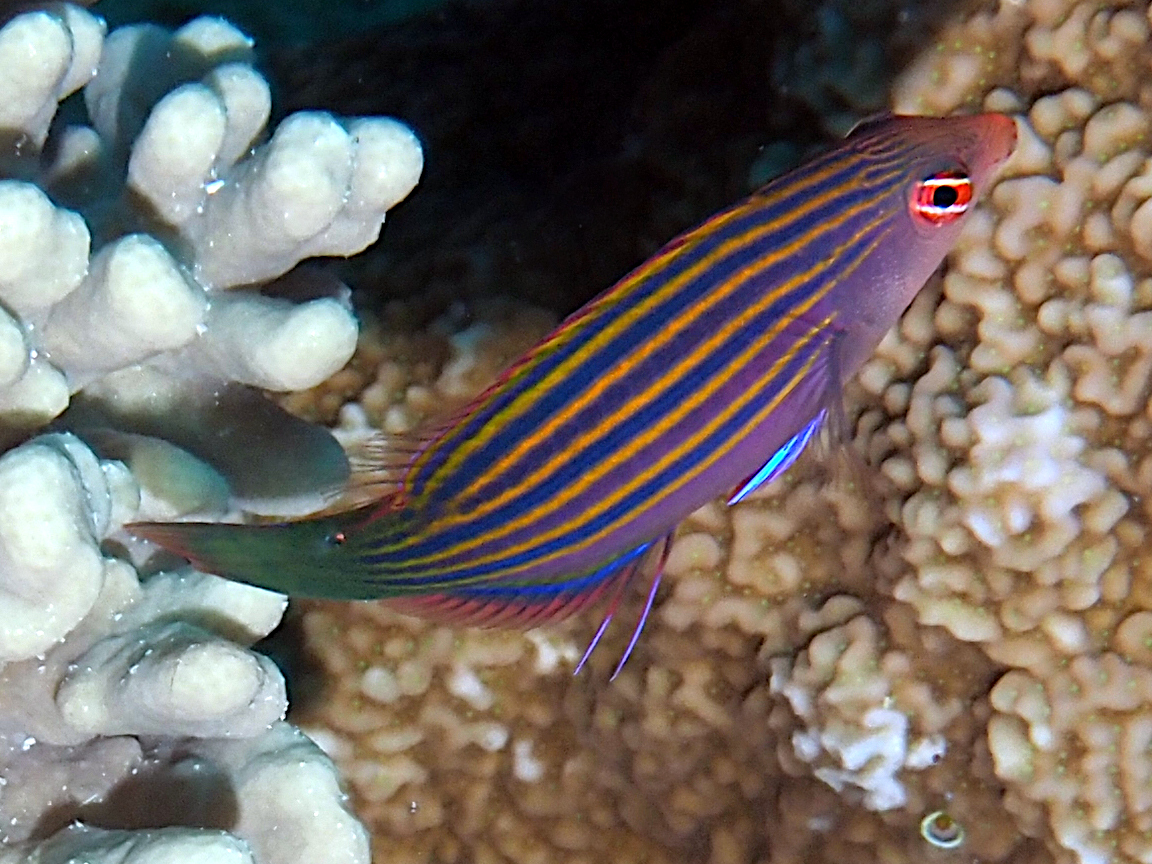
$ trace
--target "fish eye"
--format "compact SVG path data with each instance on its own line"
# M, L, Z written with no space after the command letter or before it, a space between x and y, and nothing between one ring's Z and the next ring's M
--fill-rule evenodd
M935 173L918 182L913 192L910 205L913 214L933 224L948 224L966 213L970 206L973 198L972 181L965 171L957 170L948 170Z
M342 531L336 531L326 536L325 540L328 546L339 546L344 544L346 540L346 534Z

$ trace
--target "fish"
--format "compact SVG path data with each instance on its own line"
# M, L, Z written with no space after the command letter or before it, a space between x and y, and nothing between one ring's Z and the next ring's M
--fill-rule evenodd
M979 197L1016 145L1016 123L1007 115L991 113L944 118L885 115L864 120L841 142L679 236L559 325L446 425L409 436L377 436L360 454L356 481L367 499L313 517L269 524L133 523L127 531L186 558L199 570L300 597L386 601L406 612L462 625L529 627L560 619L608 596L613 602L579 665L583 666L638 571L654 572L646 603L615 676L635 644L652 603L674 529L688 514L721 494L734 504L783 473L819 432L843 425L842 386L863 364L949 252Z

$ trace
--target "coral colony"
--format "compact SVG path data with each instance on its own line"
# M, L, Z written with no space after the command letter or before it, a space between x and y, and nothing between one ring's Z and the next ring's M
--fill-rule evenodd
M944 27L897 80L891 107L906 114L1000 111L1016 115L1020 144L948 261L848 389L854 446L886 481L870 498L808 463L729 510L718 502L694 512L676 536L648 634L615 684L605 683L616 645L606 645L579 679L570 675L594 621L526 633L444 628L401 616L377 604L313 604L303 615L306 642L327 671L332 691L304 725L340 768L380 862L916 862L920 860L1092 864L1152 861L1152 595L1148 565L1152 344L1152 20L1148 3L1017 0L989 5ZM229 287L276 278L306 255L352 252L375 237L383 212L410 189L420 170L419 147L398 123L297 115L264 139L268 89L247 63L248 41L218 20L200 20L173 34L136 27L105 36L98 18L68 5L14 17L0 33L0 123L14 143L0 187L0 297L11 316L0 323L0 411L30 429L84 397L120 405L144 392L183 393L182 367L209 379L289 390L317 383L352 352L354 322L337 291L297 305ZM283 598L181 569L145 580L100 546L127 519L169 516L192 507L143 455L168 450L134 440L127 462L102 460L71 435L37 437L0 457L0 862L68 860L311 861L368 861L367 838L340 796L332 761L280 717L286 704L280 673L246 647L280 620ZM460 404L549 327L545 315L513 304L480 310L468 330L415 329L398 312L330 386L363 395L343 409L340 436L371 424L402 432L447 403ZM236 802L228 824L129 831L63 826L103 799L100 825L139 825L141 800L124 793L136 776L180 785L184 802L224 787ZM323 357L276 323L314 314L330 337ZM60 98L82 86L90 125L48 127ZM311 358L304 378L286 379L285 353ZM176 152L164 146L171 128L202 130ZM171 310L164 316L133 316L139 302ZM834 18L855 4L825 0L820 9ZM332 401L322 389L293 399Z
M1152 127L1147 74L1152 65L1152 15L1147 4L1032 0L994 5L948 25L897 80L891 107L906 114L999 111L1015 114L1021 143L961 237L941 279L924 290L848 392L856 447L886 480L876 500L826 481L820 466L802 465L737 507L705 506L681 527L665 570L667 586L635 655L613 686L603 685L621 641L604 646L587 678L568 674L594 624L528 634L446 630L370 606L320 605L304 615L308 641L330 671L336 692L307 726L335 756L377 843L377 860L594 860L758 862L991 861L1126 864L1152 860L1152 616L1148 566L1152 345ZM393 346L441 340L437 332L387 334L370 356L361 409L372 423L410 429L437 404L461 397L462 370L491 369L503 346L539 336L538 311L502 309L450 340L445 371L436 379ZM828 15L849 4L825 2Z
M0 422L15 434L33 432L72 405L104 406L105 416L159 417L177 405L209 427L223 394L292 429L288 415L248 394L245 385L280 391L313 386L344 365L356 346L358 327L342 285L315 283L303 303L241 287L273 281L308 256L355 253L377 238L385 212L415 186L423 163L420 146L408 128L387 118L339 119L320 112L295 113L265 136L270 107L269 86L251 66L251 40L220 19L200 18L172 33L147 24L107 32L103 20L77 6L56 3L9 18L0 31L0 128L5 147L0 175ZM111 558L101 544L131 518L170 516L229 496L225 477L182 448L139 434L110 436L125 461L103 460L71 433L36 436L0 457L0 861L251 862L368 862L368 836L349 811L330 759L283 718L287 703L283 677L273 664L247 647L278 625L286 598L187 571L158 573L142 583L125 555ZM210 826L119 830L138 825Z

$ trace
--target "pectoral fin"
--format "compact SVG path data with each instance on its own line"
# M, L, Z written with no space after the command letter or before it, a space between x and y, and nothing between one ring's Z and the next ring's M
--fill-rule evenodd
M761 486L772 481L793 465L813 437L819 430L827 415L827 409L822 409L819 413L771 455L763 466L734 491L727 502L729 506L736 504Z

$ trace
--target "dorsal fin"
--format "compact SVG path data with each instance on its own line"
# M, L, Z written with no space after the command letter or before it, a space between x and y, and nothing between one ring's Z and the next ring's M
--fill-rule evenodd
M405 481L414 462L425 450L446 433L467 418L522 368L528 365L532 356L531 352L502 371L497 379L462 407L426 425L404 433L391 433L380 430L370 430L336 433L348 459L351 474L344 486L336 491L327 506L318 515L342 512L376 502L382 503L382 511L403 507ZM392 505L383 506L391 498Z
M323 510L314 515L327 515L343 512L394 497L402 493L408 473L415 459L450 426L442 424L410 433L389 433L381 430L339 435L348 459L350 473L347 482L332 494Z
M850 138L873 130L891 120L896 115L890 110L884 110L866 116L855 123L851 128L845 137Z

